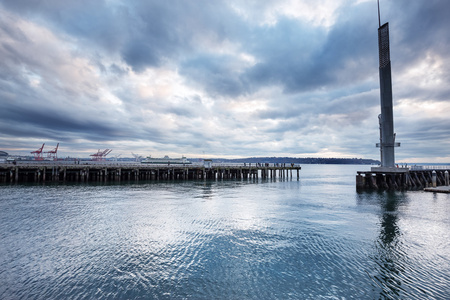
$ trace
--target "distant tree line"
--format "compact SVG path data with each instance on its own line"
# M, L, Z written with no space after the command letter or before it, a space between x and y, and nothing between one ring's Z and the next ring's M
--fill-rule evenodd
M308 164L363 164L367 165L374 164L378 165L380 162L379 160L356 158L305 158L283 157L249 157L251 158L227 159L218 158L213 160L213 162L222 163L285 163Z

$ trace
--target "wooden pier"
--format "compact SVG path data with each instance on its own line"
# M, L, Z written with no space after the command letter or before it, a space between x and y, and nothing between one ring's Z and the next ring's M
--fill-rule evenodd
M449 168L435 169L431 168L423 169L412 169L402 168L387 170L365 171L357 172L356 181L356 185L357 189L362 190L422 190L426 188L440 186L449 186L449 178L450 166Z
M220 180L224 179L291 178L293 177L293 172L296 172L296 178L299 179L300 166L292 164L258 164L212 165L208 167L199 164L173 165L159 165L120 163L106 163L98 164L84 163L50 162L46 163L42 162L26 162L28 163L19 162L15 164L0 164L0 183L16 183L33 182L37 183L52 182L112 182L135 181L183 180Z

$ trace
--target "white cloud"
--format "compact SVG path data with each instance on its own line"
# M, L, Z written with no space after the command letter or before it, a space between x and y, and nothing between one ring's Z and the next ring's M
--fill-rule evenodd
M44 142L51 144L61 143L60 151L75 156L95 151L99 148L113 148L115 153L140 153L148 155L230 156L326 156L378 158L379 154L374 145L378 140L379 91L376 40L376 10L371 20L367 19L377 7L369 0L267 1L201 3L186 2L179 7L156 1L137 3L109 1L93 5L97 10L82 6L27 6L0 4L0 127L0 145L10 152L19 151L29 152ZM392 45L395 125L402 147L397 151L399 159L447 158L446 149L436 150L414 144L426 139L428 145L447 145L450 123L447 119L450 73L446 67L450 59L445 51L448 41L444 36L429 34L425 45L420 44L420 38L408 32L414 16L399 14ZM431 17L430 21L421 25L422 32L444 32L448 26L445 18ZM415 2L414 8L427 7L423 0ZM77 27L76 16L83 18L83 26ZM68 21L59 15L72 15ZM390 6L405 5L403 0Z
M345 1L329 0L303 0L305 1L293 0L270 1L235 1L231 2L232 8L240 15L249 21L254 22L260 25L275 25L280 17L284 17L295 18L314 25L314 26L331 27L336 20L336 12Z

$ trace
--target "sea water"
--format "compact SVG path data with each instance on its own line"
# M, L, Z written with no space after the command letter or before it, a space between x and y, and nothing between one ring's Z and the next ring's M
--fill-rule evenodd
M356 171L369 170L370 166L336 165L303 165L299 178L265 179L198 181L177 181L110 184L64 184L0 185L0 299L450 299L450 195L418 191L398 192L357 192L355 186Z

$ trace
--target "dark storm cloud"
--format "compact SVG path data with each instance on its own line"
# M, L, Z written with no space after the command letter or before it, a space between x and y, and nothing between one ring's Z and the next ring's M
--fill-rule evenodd
M56 30L65 32L93 45L101 45L105 51L115 51L121 54L122 58L136 71L141 71L147 67L153 67L169 60L180 58L188 53L200 51L207 45L201 43L205 37L210 39L214 42L220 42L231 37L240 31L239 27L240 21L222 1L196 1L194 6L191 2L182 0L169 2L157 1L130 2L115 5L104 1L91 1L87 0L65 3L60 1L32 2L20 1L6 1L3 5L20 13L26 14L39 21L43 19Z
M303 24L299 20L281 19L275 26L256 30L254 41L253 52L260 62L247 72L251 80L262 85L269 84L278 84L284 86L285 90L290 93L317 89L326 86L331 86L339 84L350 84L356 80L361 81L372 75L366 66L375 63L376 58L372 57L374 46L376 46L376 33L370 23L370 14L368 5L361 5L350 8L339 15L336 25L327 32L325 29Z
M415 116L408 125L410 126L399 126L398 129L401 133L401 137L410 140L410 141L418 144L423 143L428 143L436 140L439 141L447 141L450 131L450 124L446 118L435 118L431 119L427 118L420 118L420 116ZM434 146L439 147L439 143L435 143Z
M234 70L231 66L235 66L241 62L236 62L235 58L228 55L207 55L201 55L181 64L180 74L186 77L194 84L203 86L208 93L214 96L229 96L234 97L245 94L249 91L250 87L245 77L240 75L238 71Z
M396 60L402 65L409 65L424 58L428 51L442 55L447 56L450 39L448 32L448 28L450 28L450 20L448 16L450 13L450 2L441 0L419 1L413 1L401 0L401 1L386 2L386 8L382 14L383 20L389 20L391 33L392 46L391 49L394 53Z
M282 16L274 26L258 26L242 23L222 1L203 1L195 6L185 1L165 2L149 1L111 7L102 1L84 1L66 4L59 1L38 2L18 1L6 1L5 5L18 11L40 16L54 22L54 26L68 33L104 47L108 51L118 51L126 62L136 71L155 66L174 58L183 60L182 74L205 85L206 89L214 93L228 93L234 96L248 91L250 87L270 84L283 86L287 92L304 91L337 84L349 84L357 78L362 81L373 73L366 65L376 65L376 14L373 3L364 3L343 8L339 13L337 23L327 32L321 28ZM448 19L444 15L449 12L449 5L442 1L433 1L429 4L398 1L394 3L386 2L384 11L396 12L400 9L409 13L398 15L404 19L401 30L402 42L408 45L403 52L416 56L423 52L417 50L432 46L436 51L433 41L438 35L443 49L447 49L449 39L441 24L433 29L434 22ZM217 55L194 56L202 50L199 38L212 34L217 42L227 39L241 44L242 48L257 59L257 64L247 70L245 77L228 69L231 58ZM182 58L189 52L195 55L187 60Z
M254 66L243 68L238 71L230 69L230 65L237 64L235 57L205 55L186 62L182 65L181 74L203 85L207 91L214 95L218 94L234 96L243 95L266 86L282 86L285 92L290 93L312 91L326 87L357 84L374 75L370 67L376 68L377 59L376 52L376 30L370 20L376 22L376 16L370 11L370 5L361 5L350 8L339 16L342 21L328 31L322 28L284 17L279 19L275 25L254 26L248 28L244 39L237 38L242 45L242 49L254 57L257 62ZM348 15L357 17L349 18Z
M116 47L118 43L122 41L120 37L126 34L122 29L127 16L127 8L124 6L111 7L104 0L96 1L84 0L67 2L55 0L41 1L13 0L7 0L2 2L5 7L29 19L48 26L56 31L61 31L81 39L85 42L91 41L94 44L99 44L106 49Z
M374 25L375 17L372 10L372 5L365 3L361 5L352 6L341 10L337 21L328 34L326 42L318 53L320 53L313 59L318 63L316 70L325 70L332 79L331 85L346 85L350 87L356 83L360 84L373 75L373 68L377 62L377 48L376 39L377 33Z
M77 38L91 46L99 46L106 52L120 52L124 60L138 72L148 66L158 65L164 57L169 57L175 53L179 46L187 46L180 41L183 35L178 36L171 25L177 17L170 8L172 4L155 1L132 4L128 6L123 5L111 6L104 1L78 1L74 2L48 1L44 2L38 1L6 1L4 5L21 14L26 15L40 23L48 24L56 31L64 32Z
M120 51L125 61L137 71L141 71L149 66L157 66L161 64L164 59L168 59L176 55L179 50L183 48L187 49L189 47L188 40L174 28L176 23L179 19L176 11L170 10L170 6L161 2L154 1L152 2L142 2L131 8L131 13L134 20L132 21L128 20L128 31L129 36L122 46Z
M16 127L20 129L15 132L15 135L24 137L31 136L42 138L50 138L58 140L63 140L68 136L84 135L91 139L101 140L112 139L120 139L126 137L131 133L124 128L119 128L113 124L107 124L103 118L97 121L92 119L82 118L77 114L69 114L59 109L54 109L46 107L39 107L39 105L30 106L16 105L9 105L5 106L1 103L0 108L0 118L4 124L3 128L7 131L12 132Z
M359 73L352 73L359 78L367 76L366 68L357 67L361 63L373 62L368 53L368 49L374 49L376 32L368 21L369 5L360 5L352 7L338 17L344 19L329 31L298 20L281 17L275 25L258 26L254 24L245 24L222 2L203 1L195 6L185 1L169 2L151 1L128 4L128 6L118 5L112 8L101 2L84 1L66 5L57 1L28 5L22 1L11 1L5 3L17 11L40 16L52 21L54 27L85 40L90 43L102 45L106 51L117 51L128 64L136 71L141 71L148 67L153 67L174 59L184 61L180 73L205 86L206 90L214 94L225 94L233 96L247 93L253 86L282 85L287 92L310 90L337 83L345 83L355 78L342 75L350 67ZM201 43L206 37L216 43L221 43L226 39L241 45L242 49L255 57L258 63L245 71L245 75L230 69L229 65L240 63L228 55L202 54L208 45ZM348 61L357 65L349 66Z
M231 1L92 1L86 0L67 2L55 0L40 1L6 0L0 3L0 124L2 137L44 138L65 141L81 139L94 143L132 141L162 150L220 153L230 155L267 153L265 148L278 147L279 151L312 153L341 152L378 156L377 150L372 147L378 139L378 116L379 110L377 29L378 25L376 1L343 1L328 13L320 14L323 9L298 15L286 13L288 2L278 1L245 2ZM423 139L430 143L445 140L450 122L444 118L432 118L429 114L413 121L408 119L408 105L428 101L430 106L448 103L450 92L449 48L450 6L445 0L413 1L381 1L382 20L389 20L391 27L391 52L394 88L394 102L403 105L395 125L404 146ZM311 2L305 1L301 7L308 11ZM319 13L320 22L314 22L314 13ZM324 26L323 16L330 18ZM405 150L407 156L413 151Z
M287 91L300 90L307 90L319 86L327 81L327 74L322 69L314 73L314 57L319 45L323 43L324 35L323 29L318 29L303 24L297 20L285 19L281 19L276 25L259 28L255 28L252 34L251 42L248 46L258 62L255 66L248 70L247 75L250 81L259 86L270 85L283 85Z

